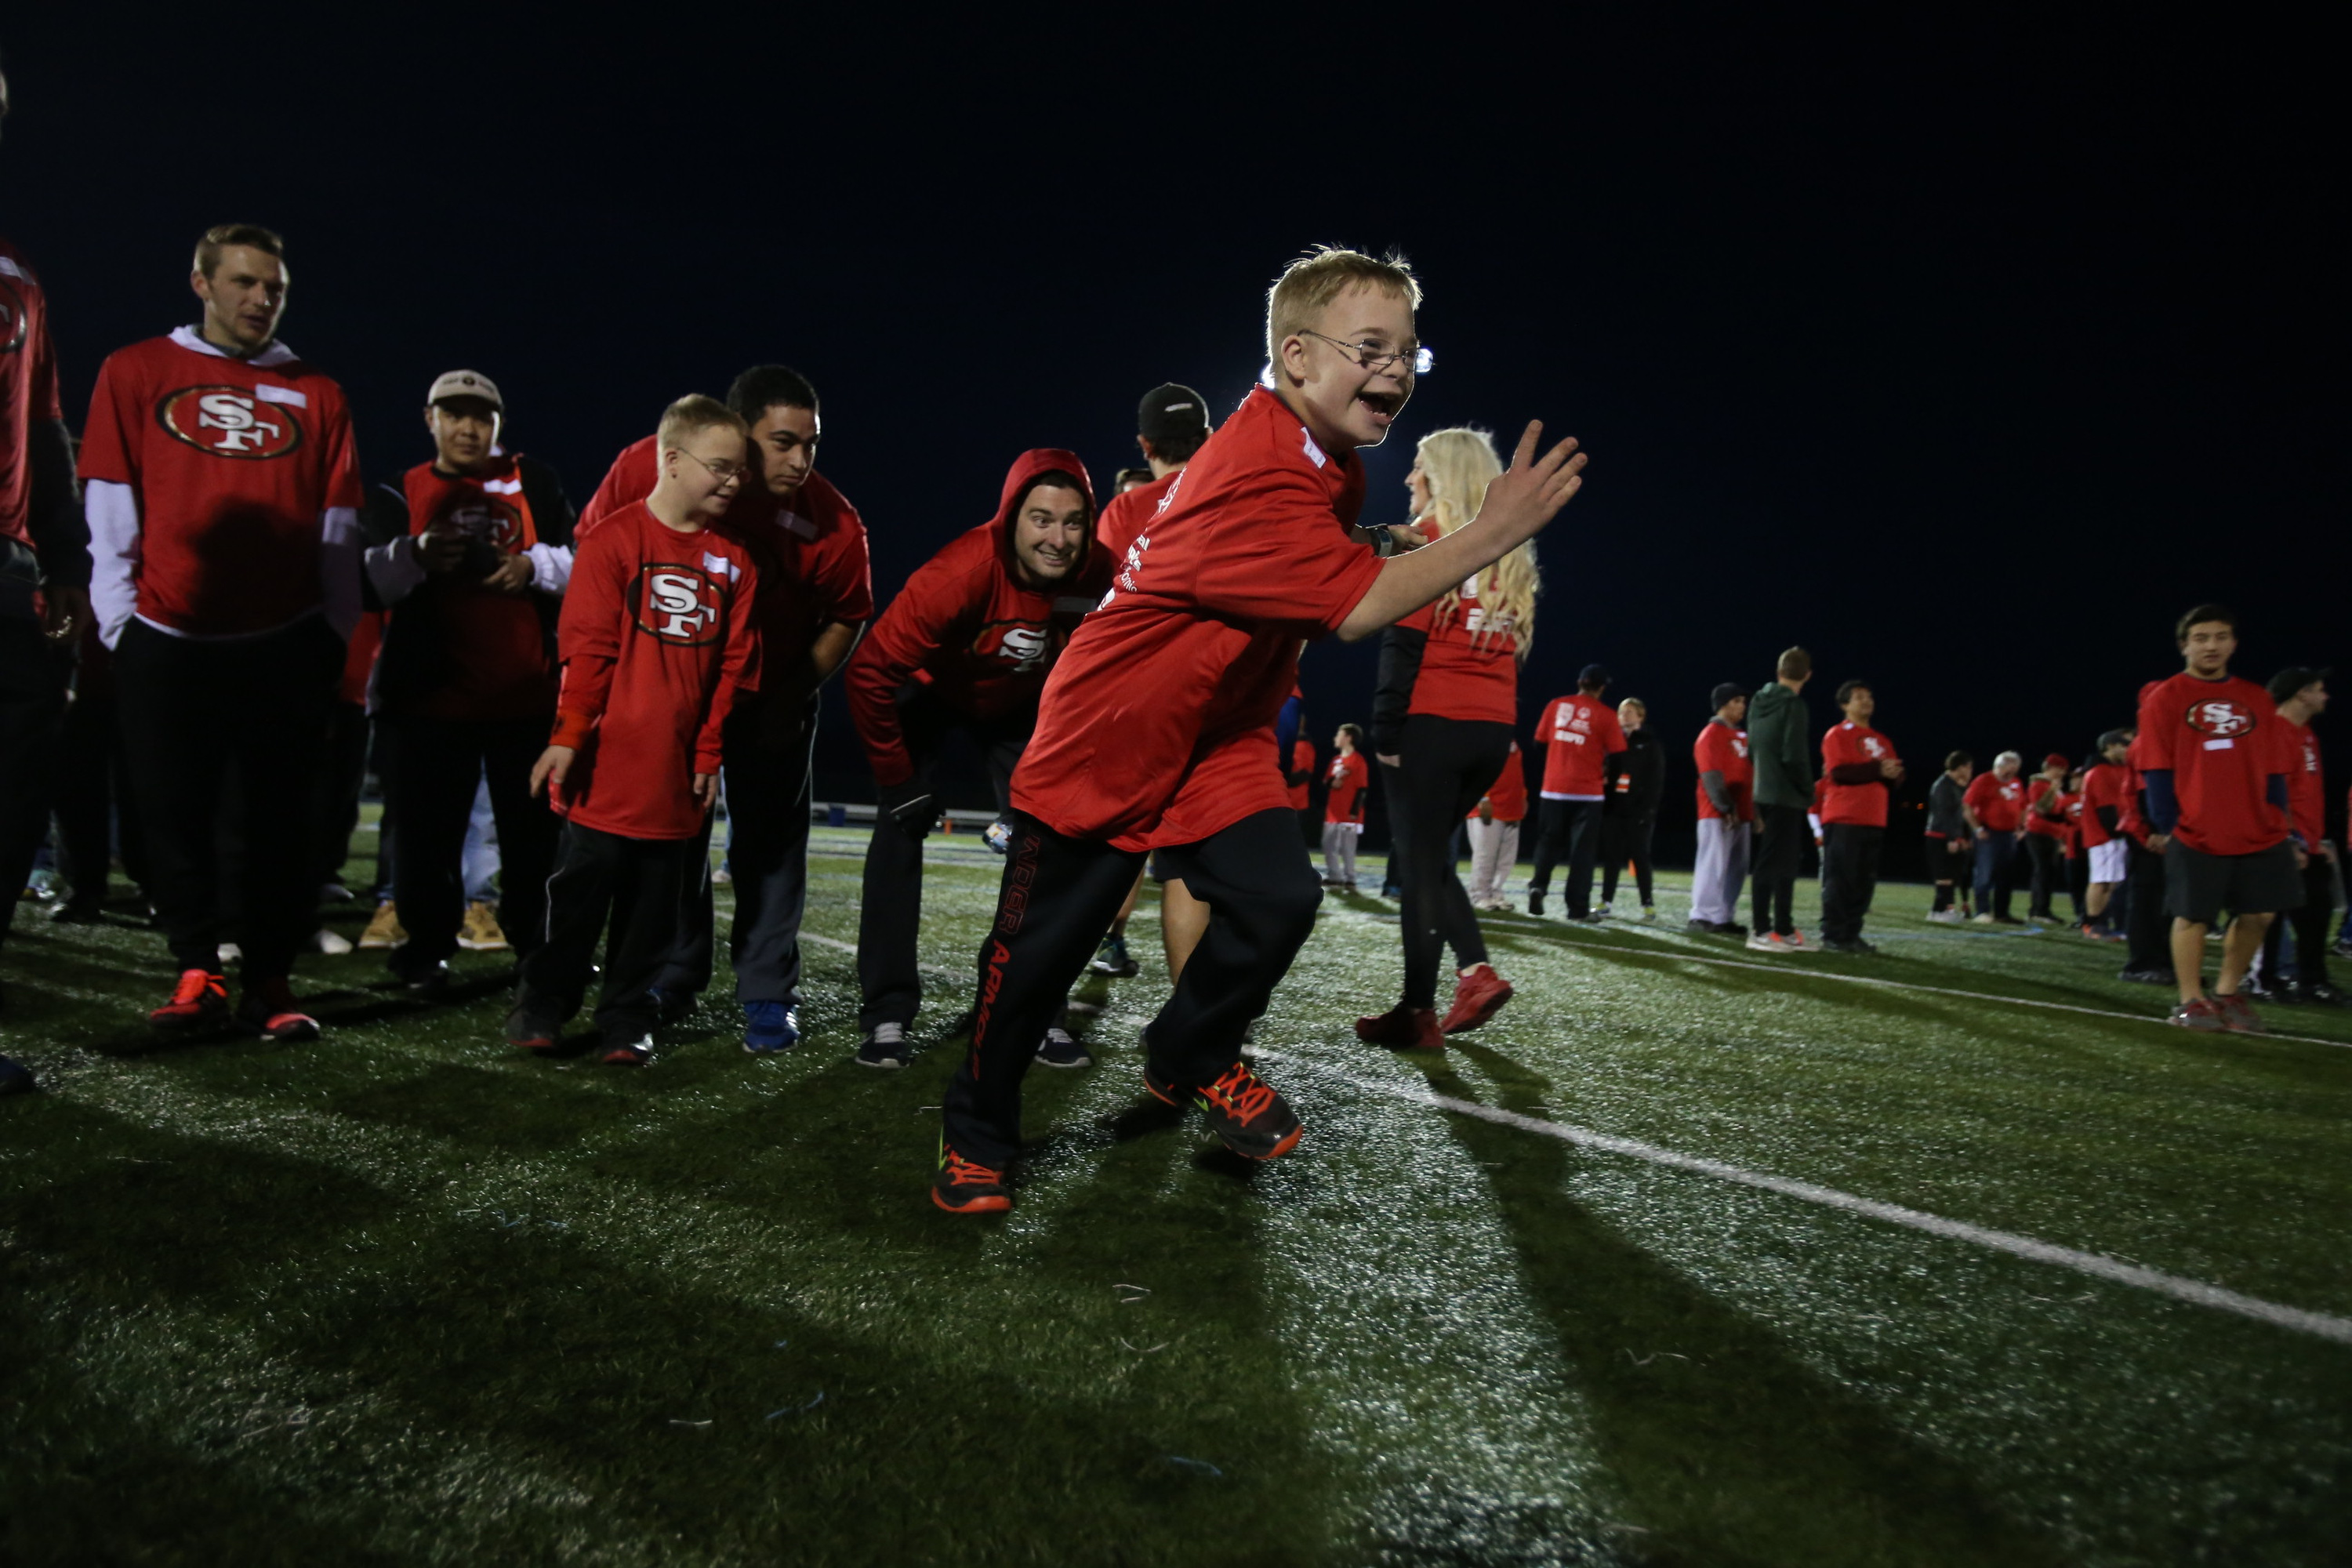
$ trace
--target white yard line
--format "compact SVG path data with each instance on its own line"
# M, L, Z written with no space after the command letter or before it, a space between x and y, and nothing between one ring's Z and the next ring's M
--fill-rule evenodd
M1814 1184L1777 1176L1571 1124L1535 1118L1436 1093L1424 1086L1380 1080L1319 1065L1316 1067L1364 1089L1410 1102L1422 1103L1580 1146L1763 1190L2146 1290L2341 1343L2352 1344L2352 1320L2299 1309L2109 1258L1864 1197Z

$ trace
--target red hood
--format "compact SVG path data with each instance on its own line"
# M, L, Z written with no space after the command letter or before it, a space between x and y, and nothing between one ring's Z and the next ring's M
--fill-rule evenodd
M1082 549L1069 576L1073 579L1082 574L1093 552L1093 522L1099 510L1086 466L1075 453L1059 448L1038 448L1023 452L1007 471L995 518L1000 558L1015 583L1020 582L1010 540L1016 504L1039 475L1056 469L1066 473L1076 479L1088 510L1088 520Z

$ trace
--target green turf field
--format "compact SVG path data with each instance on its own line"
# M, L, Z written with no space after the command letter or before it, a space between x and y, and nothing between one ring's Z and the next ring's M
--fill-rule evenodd
M1395 996L1394 906L1337 897L1257 1035L1263 1068L1307 1123L1292 1158L1245 1169L1141 1095L1135 1034L1165 989L1149 900L1135 924L1140 977L1087 985L1096 1069L1032 1073L1021 1206L1004 1221L945 1217L924 1196L950 1047L894 1076L851 1066L859 831L819 830L812 874L810 1044L784 1059L751 1059L713 1002L643 1071L519 1058L499 1044L500 963L462 954L471 1000L424 1009L387 988L377 954L310 960L299 980L331 1032L304 1047L223 1040L154 1050L137 1017L170 983L161 942L133 927L52 928L22 909L6 952L3 1049L35 1067L48 1092L0 1103L0 1562L14 1563L999 1563L2316 1564L2352 1562L2352 1013L2274 1009L2281 1038L2196 1036L2159 1026L2164 994L2113 981L2118 952L2075 939L1926 926L1924 889L1881 890L1874 959L1769 959L1680 930L1686 895L1669 877L1658 931L1491 920L1517 1000L1435 1062L1355 1044L1348 1024ZM962 837L934 840L925 931L934 1028L960 1011L999 862Z

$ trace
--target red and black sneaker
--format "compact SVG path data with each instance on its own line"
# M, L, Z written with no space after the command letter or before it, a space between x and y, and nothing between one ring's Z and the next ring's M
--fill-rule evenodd
M282 976L264 981L248 982L236 1011L236 1022L240 1028L266 1039L282 1042L318 1039L321 1030L316 1019L299 1010L286 979Z
M519 1005L511 1010L505 1020L503 1034L506 1044L536 1055L545 1056L555 1052L561 1035L562 1024L533 1015Z
M2231 1032L2260 1034L2265 1032L2260 1017L2248 996L2242 991L2224 995L2217 994L2212 996L2212 1005L2220 1017L2222 1029Z
M1492 1018L1513 995L1513 987L1487 963L1478 963L1458 977L1456 995L1440 1027L1441 1035L1451 1035L1475 1029Z
M1183 1091L1172 1079L1158 1072L1153 1067L1147 1063L1143 1069L1142 1076L1146 1089L1152 1096L1167 1105L1181 1107L1184 1102Z
M1367 1043L1404 1049L1444 1050L1444 1039L1433 1008L1412 1008L1402 1003L1386 1014L1359 1019L1354 1026L1358 1039Z
M2171 1025L2202 1032L2222 1032L2228 1027L2220 1010L2213 1002L2202 996L2179 1004L2167 1020Z
M954 1214L983 1214L1006 1212L1013 1206L1003 1172L965 1159L942 1142L930 1198L940 1210Z
M1203 1111L1213 1130L1233 1152L1252 1160L1269 1161L1289 1152L1297 1143L1304 1128L1279 1094L1239 1060L1214 1082L1193 1090L1192 1100Z
M193 967L182 972L171 999L149 1014L150 1024L157 1027L177 1029L200 1027L226 1020L231 1011L223 973Z

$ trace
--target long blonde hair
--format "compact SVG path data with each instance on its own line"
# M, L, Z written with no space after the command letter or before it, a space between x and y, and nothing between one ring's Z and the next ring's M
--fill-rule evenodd
M1417 459L1430 493L1430 506L1425 517L1435 523L1440 537L1451 533L1478 513L1488 485L1504 468L1488 433L1475 427L1456 427L1432 432L1418 442ZM1541 588L1534 542L1529 540L1487 568L1477 587L1482 623L1473 635L1476 643L1507 634L1516 638L1517 657L1524 661L1532 644L1535 601ZM1461 612L1461 594L1457 587L1436 603L1435 622L1442 626Z

